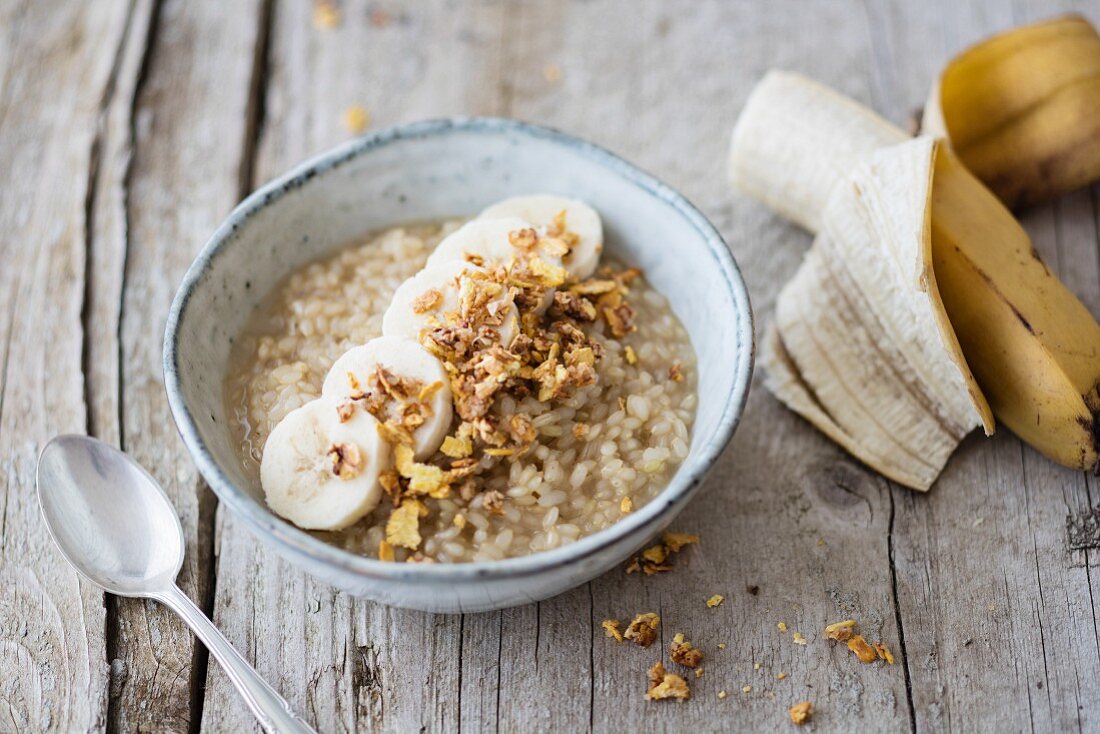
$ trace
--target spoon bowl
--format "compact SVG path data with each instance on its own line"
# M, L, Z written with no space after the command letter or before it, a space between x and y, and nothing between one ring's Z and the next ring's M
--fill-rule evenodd
M38 494L48 529L64 556L82 575L113 594L125 596L147 596L172 586L184 560L184 542L182 529L174 507L153 477L127 455L104 443L84 436L62 435L51 440L42 451L37 470Z
M286 734L317 734L234 648L194 602L176 586L174 580L182 566L185 548L181 524L169 499L153 477L126 454L91 437L64 434L51 440L42 450L37 469L37 491L48 531L69 563L86 578L115 595L157 599L177 613L218 660L265 731Z

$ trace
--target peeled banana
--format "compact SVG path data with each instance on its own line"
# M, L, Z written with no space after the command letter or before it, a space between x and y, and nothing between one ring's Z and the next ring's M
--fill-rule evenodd
M945 147L936 157L933 169L930 218L933 270L946 313L968 365L996 418L1045 455L1067 466L1082 469L1097 466L1100 423L1100 325L1079 300L1048 270L1033 250L1026 233L1012 215ZM795 74L772 71L758 84L748 101L731 138L730 173L734 184L812 231L823 231L830 199L855 168L875 151L907 140L905 133L869 110L822 85ZM766 339L761 362L780 378L771 384L789 406L816 422L809 408L820 411L828 406L806 406L807 396L795 399L789 386L804 378L780 320L777 334ZM980 407L979 393L970 385L971 398ZM886 473L878 460L867 463Z
M949 63L929 95L922 124L924 133L946 138L961 161L1010 207L1039 202L1100 178L1100 34L1081 16L1071 15L1014 29L986 40L963 52Z

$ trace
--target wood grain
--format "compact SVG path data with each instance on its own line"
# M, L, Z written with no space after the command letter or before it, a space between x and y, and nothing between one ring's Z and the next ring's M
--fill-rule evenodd
M102 592L80 581L49 541L35 494L35 469L38 452L53 434L84 432L87 418L82 370L82 311L87 240L87 201L95 127L101 114L100 100L111 80L114 54L126 27L127 8L124 2L103 2L94 7L74 4L53 8L37 3L0 4L0 198L0 376L0 624L0 731L82 731L102 727L106 719L108 678Z
M117 428L124 449L150 470L167 492L182 519L187 555L177 583L203 606L210 592L214 498L201 480L176 433L164 395L161 367L162 335L167 312L179 280L208 235L240 197L240 168L247 159L252 81L261 8L260 0L222 4L169 0L143 13L152 25L135 29L135 38L145 37L141 61L126 68L130 76L117 89L128 138L120 143L120 155L130 158L123 174L108 181L99 196L119 204L114 232L102 243L114 256L102 266L103 280L121 293L121 318L117 325L121 394ZM114 642L111 726L123 730L186 730L200 702L206 651L195 649L191 633L174 615L153 602L118 599L110 632Z
M554 126L607 146L680 189L722 230L747 279L760 326L770 320L778 287L796 270L809 237L728 190L724 169L729 130L752 86L769 67L807 72L904 124L949 55L990 33L1068 9L1100 21L1098 0L951 2L727 2L723 0L420 0L342 0L339 27L317 29L308 0L109 0L87 4L0 0L0 471L0 670L0 721L0 730L248 731L255 725L226 678L179 623L156 606L111 598L80 584L48 544L33 494L34 458L45 439L60 431L88 431L133 453L165 485L183 519L189 557L179 580L246 655L322 731L660 731L775 730L789 727L786 708L800 699L815 702L815 731L1084 731L1100 729L1100 637L1094 592L1100 538L1067 536L1067 526L1093 516L1100 501L1097 479L1055 467L1008 434L965 440L932 493L920 496L876 478L756 386L738 434L678 527L702 534L703 544L683 553L673 574L643 579L617 571L553 600L496 613L450 616L405 612L350 598L312 580L259 545L204 487L175 434L163 394L159 354L164 318L178 281L197 249L243 192L349 135L341 116L353 104L367 108L373 127L452 114L505 114ZM1025 213L1037 249L1096 315L1100 315L1100 186ZM705 671L687 704L644 702L645 672L681 631L705 651ZM898 664L863 666L820 633L825 624L847 617L894 650ZM663 619L659 644L645 650L605 638L600 621L655 610ZM727 597L715 610L704 605L714 592Z

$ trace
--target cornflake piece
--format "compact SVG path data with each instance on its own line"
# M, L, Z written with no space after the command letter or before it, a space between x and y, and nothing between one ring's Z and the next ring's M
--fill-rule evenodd
M504 495L500 492L496 490L492 490L482 493L482 505L486 511L493 515L499 515L503 514L504 499Z
M412 301L412 309L414 313L419 314L427 313L443 302L443 293L435 288L424 291Z
M473 451L473 442L468 438L461 438L453 436L446 436L439 450L445 455L452 458L464 458L470 456Z
M677 633L670 645L670 658L675 662L690 668L697 668L703 659L703 653L699 649L694 647L690 641L686 640L683 633Z
M648 647L656 638L661 618L655 613L643 613L638 615L631 621L624 634L624 638L642 647Z
M753 666L754 670L758 671L762 668L762 663L758 662L755 662Z
M605 632L606 636L614 638L618 642L622 642L624 638L619 629L620 621L616 619L606 619L601 624Z
M828 638L839 641L847 641L851 636L854 630L856 624L855 620L850 619L828 625L825 629L825 634Z
M780 672L776 674L777 681L778 680L784 680L787 676L788 675L784 672Z
M725 690L721 690L717 693L717 697L720 699L725 699L728 695L726 691Z
M742 689L743 693L747 694L752 692L753 688L751 685L744 685Z
M461 530L465 528L467 524L467 520L465 516L461 514L456 514L453 520L454 525Z
M695 676L697 679L702 677L704 674L704 669L703 667L699 667L695 669Z
M399 474L409 480L408 492L412 494L427 495L437 499L449 497L450 493L450 487L442 468L429 464L420 463L413 460L413 450L405 444L399 444L394 447L395 466Z
M535 248L538 243L538 234L533 228L525 228L508 233L509 242L512 246L522 250L530 250Z
M660 700L674 698L683 701L690 698L690 692L687 682L680 676L666 671L662 663L658 661L648 672L649 686L646 695L647 700Z
M384 540L379 542L378 555L380 561L391 562L395 560L394 548L391 544Z
M668 371L668 379L675 382L681 382L683 379L682 365L678 362L674 362L670 367Z
M725 650L728 644L724 643L719 643L717 647L721 650Z
M636 353L632 346L626 345L624 349L624 355L626 362L630 365L634 365L638 363L638 358Z
M624 497L620 503L620 510L622 514L628 514L633 511L633 500L629 497Z
M323 30L329 30L335 28L341 24L341 15L339 7L331 0L315 0L312 17L313 25L317 28Z
M795 725L802 726L812 717L813 710L812 703L808 701L803 701L789 708L789 715L791 720Z
M808 644L808 642L800 632L797 631L793 633L792 642L799 645L804 646Z
M857 656L861 663L870 663L875 661L878 657L876 650L860 635L857 634L847 641L848 648Z
M669 550L664 544L658 544L648 548L643 551L642 556L644 560L654 564L661 564L668 558Z
M360 474L363 468L363 460L359 447L352 443L343 442L333 444L328 451L327 457L331 461L333 474L343 480L351 480Z
M349 401L339 404L336 409L340 422L343 423L348 421L353 417L355 410L355 404Z
M719 594L715 594L707 600L705 605L709 608L713 608L718 606L724 601L724 597Z
M367 128L370 118L368 111L362 105L353 105L345 109L342 117L344 126L351 134L360 134Z
M783 623L782 621L777 623L777 628L780 633L785 633L787 630L787 626L784 621Z
M667 532L662 534L662 540L671 552L678 552L685 546L691 544L697 544L700 536L692 534Z
M894 657L890 651L883 642L875 642L874 648L879 658L885 660L887 664L892 665L894 664Z
M404 547L413 550L417 549L422 539L418 527L420 517L427 515L427 507L417 499L405 499L400 506L392 511L386 526L386 541L392 545Z

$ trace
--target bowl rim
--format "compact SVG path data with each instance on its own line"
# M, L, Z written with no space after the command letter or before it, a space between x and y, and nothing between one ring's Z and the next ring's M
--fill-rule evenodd
M584 560L650 527L659 525L673 508L687 504L730 441L743 415L750 387L756 348L753 315L744 278L721 234L692 203L668 185L601 146L551 128L509 118L457 116L398 125L373 132L313 156L255 190L240 202L209 238L188 269L174 297L165 328L163 352L164 383L170 408L181 438L201 474L220 500L263 541L282 547L277 549L365 580L419 584L441 582L502 580L529 576ZM715 430L690 465L681 468L649 504L604 529L559 548L501 560L444 564L414 564L385 562L357 554L321 540L281 518L230 480L204 442L182 392L179 358L179 328L195 288L220 253L235 239L236 232L260 211L312 179L376 149L405 140L447 136L452 133L515 134L572 149L673 208L697 231L715 260L738 312L736 335L742 346L738 353L734 379Z

